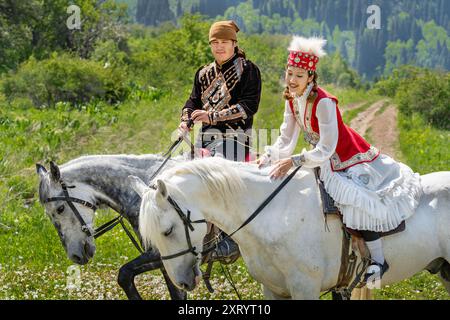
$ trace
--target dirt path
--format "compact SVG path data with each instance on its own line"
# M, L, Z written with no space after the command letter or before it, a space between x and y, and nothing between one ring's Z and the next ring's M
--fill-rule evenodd
M398 146L397 110L397 108L393 105L388 105L386 109L382 107L388 102L385 100L381 100L376 102L367 109L359 114L351 122L351 127L366 138L384 154L387 154L395 159L397 154ZM361 300L366 300L373 299L372 292L366 288L352 290L352 299Z
M375 117L376 112L383 106L384 100L380 100L371 105L369 108L364 111L360 113L351 121L350 126L355 130L361 135L364 136L366 133Z
M398 143L397 112L397 108L391 104L384 110L380 110L387 101L385 100L379 100L373 104L366 110L360 113L350 124L351 127L364 137L372 142L382 153L386 154L395 159L397 157Z
M387 101L385 100L379 100L373 104L366 110L362 112L355 118L351 122L350 126L365 138L370 140L374 146L376 146L381 152L390 156L396 158L398 146L397 110L394 105L390 105L384 110L380 110Z
M397 126L397 108L393 105L389 105L383 113L379 115L376 115L374 120L372 123L370 133L370 137L376 147L383 153L388 155L393 158L397 158L399 136L399 132Z

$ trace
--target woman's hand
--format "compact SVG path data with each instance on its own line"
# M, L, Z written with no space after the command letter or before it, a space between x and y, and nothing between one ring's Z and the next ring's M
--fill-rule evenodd
M268 157L264 154L259 157L261 158L256 159L253 163L257 164L259 169L264 166L268 164L269 162L270 164L270 161Z
M210 123L209 114L207 111L203 110L196 110L192 113L191 117L194 122L201 122L209 124Z
M287 173L292 167L293 163L291 158L287 158L285 159L279 160L274 163L273 168L270 173L270 177L275 179L284 177Z

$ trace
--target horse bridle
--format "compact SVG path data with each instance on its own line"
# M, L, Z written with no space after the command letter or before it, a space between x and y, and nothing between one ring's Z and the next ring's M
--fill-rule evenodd
M129 238L138 251L142 254L144 251L123 222L124 216L120 211L118 216L97 228L92 233L91 229L84 220L79 212L73 204L73 202L79 203L91 209L95 212L98 208L93 204L84 200L76 198L70 196L67 189L70 188L75 188L75 186L67 186L62 180L58 180L63 190L63 196L51 197L44 200L44 203L47 203L57 201L66 201L81 225L81 230L89 236L93 236L95 239L112 229L118 224L120 223ZM175 141L164 155L165 159L160 166L151 177L150 182L156 177L171 157L172 153L181 143L184 140L190 144L191 148L191 156L193 159L194 153L194 145L183 136ZM188 127L192 127L193 122L191 119L187 122Z
M62 188L63 192L63 196L50 197L45 199L44 203L47 203L57 201L65 201L69 206L77 219L81 225L81 230L85 233L90 237L92 236L96 239L108 231L112 229L118 224L120 223L123 228L133 244L141 254L144 252L141 247L137 241L133 236L126 226L123 221L124 216L120 211L118 216L97 228L92 232L92 230L87 224L77 209L74 205L73 202L81 204L86 207L91 209L95 212L98 207L88 201L73 197L70 196L68 192L68 188L75 188L75 186L67 186L66 183L61 180L59 182Z
M73 186L67 186L66 183L61 180L59 182L62 188L63 192L63 196L50 197L45 199L44 203L47 203L57 201L65 201L71 209L77 219L81 225L81 230L89 236L93 236L96 232L93 233L73 203L79 203L86 207L91 208L94 212L98 209L95 205L87 201L76 198L70 196L67 189L70 188L76 188Z
M196 257L199 253L203 255L213 250L217 247L220 242L224 241L228 238L230 238L237 232L253 220L270 202L284 187L295 175L302 166L299 166L288 175L283 181L264 201L247 219L247 220L243 222L241 226L231 233L215 243L215 245L208 248L200 252L196 252L196 247L192 245L189 230L194 231L193 223L206 223L206 220L204 219L193 221L190 220L190 216L191 212L187 209L187 214L185 214L174 200L168 195L167 199L183 222L185 231L186 241L187 239L188 248L177 253L165 256L160 256L161 260L167 260L175 258L186 254L191 253ZM152 189L157 190L156 186L151 186Z
M198 254L204 254L204 252L197 252L196 247L192 245L190 234L189 230L194 231L195 230L193 224L206 223L206 220L204 219L192 221L190 218L191 213L188 209L186 216L184 213L175 201L174 201L169 195L167 199L183 222L185 231L186 240L187 240L188 247L187 249L174 254L165 256L160 256L161 260L167 260L175 258L184 255L191 252L194 256L198 256Z

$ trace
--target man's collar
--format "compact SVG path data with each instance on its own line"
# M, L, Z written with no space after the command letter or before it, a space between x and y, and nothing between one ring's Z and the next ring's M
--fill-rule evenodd
M220 64L216 61L215 60L215 65L217 69L218 70L222 70L227 69L227 68L234 60L237 57L237 53L234 53L230 58L221 64Z

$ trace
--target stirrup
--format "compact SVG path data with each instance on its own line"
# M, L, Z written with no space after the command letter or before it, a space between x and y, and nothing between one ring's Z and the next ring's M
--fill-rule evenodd
M226 238L222 236L220 240L212 254L212 258L215 260L220 262L224 264L230 264L237 260L239 258L240 254L239 248L237 244L230 238Z
M367 268L367 269L366 273L364 277L364 282L366 282L366 283L375 276L380 280L381 280L385 272L389 269L389 265L386 260L385 260L383 264L373 261L371 263Z

